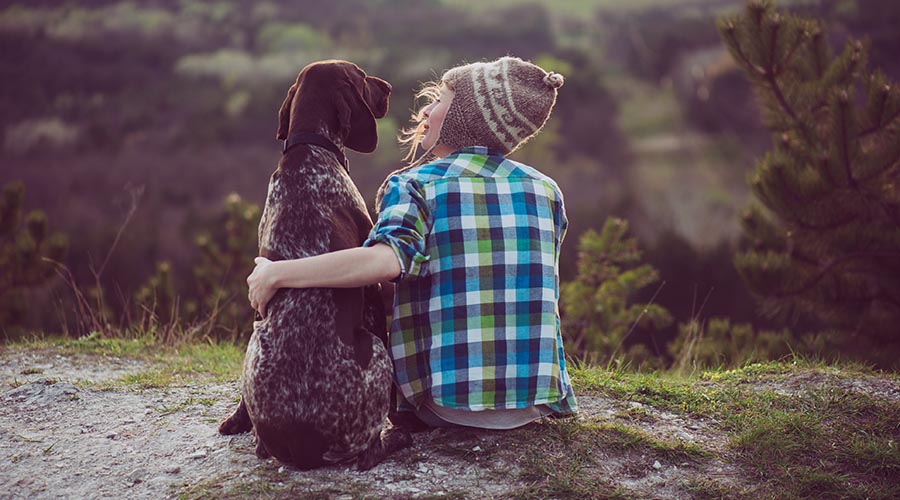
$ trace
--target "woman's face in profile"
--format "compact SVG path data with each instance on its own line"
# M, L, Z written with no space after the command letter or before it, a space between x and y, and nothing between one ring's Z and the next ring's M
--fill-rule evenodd
M440 134L443 122L448 110L454 96L454 92L445 85L441 85L440 95L439 99L427 106L424 111L425 120L424 124L425 132L421 143L424 149L428 150L434 146Z

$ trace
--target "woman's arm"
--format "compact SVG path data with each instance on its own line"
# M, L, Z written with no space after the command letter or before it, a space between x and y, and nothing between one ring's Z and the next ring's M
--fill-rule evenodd
M249 287L249 299L252 307L265 317L267 303L279 288L354 288L391 280L399 276L401 270L399 261L393 249L384 243L368 247L352 248L300 259L280 261L273 261L260 257L255 258L256 267L247 280Z

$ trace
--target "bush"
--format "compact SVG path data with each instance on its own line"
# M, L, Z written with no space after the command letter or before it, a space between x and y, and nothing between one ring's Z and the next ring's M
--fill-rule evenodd
M68 247L68 242L66 236L58 232L48 235L48 223L46 215L38 210L30 211L22 218L22 211L24 196L24 185L18 181L6 185L0 198L0 332L7 336L21 329L27 309L25 290L45 285L54 275L54 264L63 259Z
M699 368L737 368L751 362L776 360L789 355L794 351L791 346L792 336L788 330L776 331L761 330L756 332L750 324L731 324L730 320L725 318L712 318L704 324L697 321L679 324L679 336L668 345L669 352L676 360L674 369L683 373L688 367Z

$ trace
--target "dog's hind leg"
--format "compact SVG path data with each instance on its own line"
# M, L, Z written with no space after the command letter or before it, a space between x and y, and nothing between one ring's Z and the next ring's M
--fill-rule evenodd
M233 414L221 422L218 429L219 434L230 435L249 432L253 427L245 404L243 398L242 398L238 406L233 413Z
M370 469L377 465L388 456L411 445L412 441L410 434L406 431L400 429L392 428L386 430L379 436L373 439L368 448L360 454L357 460L357 466L360 471L365 471Z
M263 443L261 439L257 435L257 445L255 451L256 456L260 459L267 459L272 456Z

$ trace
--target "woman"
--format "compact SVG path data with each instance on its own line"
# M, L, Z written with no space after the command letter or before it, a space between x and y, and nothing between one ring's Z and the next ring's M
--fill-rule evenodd
M435 157L428 164L418 161L390 175L378 193L378 220L363 246L302 259L274 262L257 257L257 266L248 279L250 304L264 316L267 302L280 287L358 287L385 281L397 283L390 336L396 384L402 396L399 411L409 411L430 426L461 425L484 428L514 428L548 415L571 415L576 411L576 401L565 365L558 311L558 256L567 225L561 192L553 180L533 168L504 158L540 131L549 116L564 78L515 57L504 57L493 62L468 64L446 71L439 85L432 85L419 93L432 101L414 117L415 128L405 131L401 141L410 145L409 160L420 145L426 150L421 158Z

